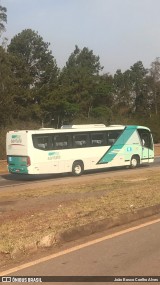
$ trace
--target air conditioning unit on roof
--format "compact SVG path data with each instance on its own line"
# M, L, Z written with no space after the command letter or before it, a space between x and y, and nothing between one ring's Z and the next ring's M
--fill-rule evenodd
M65 125L61 126L61 129L76 129L91 128L103 128L107 127L103 124L84 124L82 125Z

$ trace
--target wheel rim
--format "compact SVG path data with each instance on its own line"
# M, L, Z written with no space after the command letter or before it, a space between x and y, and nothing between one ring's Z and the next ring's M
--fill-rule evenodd
M135 158L133 158L131 164L134 168L135 167L137 166L137 159Z
M80 165L76 165L74 169L75 170L75 174L80 174L81 172L81 166Z

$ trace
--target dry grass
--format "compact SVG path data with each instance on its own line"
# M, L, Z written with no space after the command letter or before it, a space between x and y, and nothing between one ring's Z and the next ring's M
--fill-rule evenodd
M156 144L155 147L155 156L160 156L160 144Z
M0 174L7 173L8 171L7 166L7 162L5 160L1 160L0 163Z
M4 202L12 199L15 201L25 201L26 205L26 209L35 198L35 205L38 205L38 198L44 199L44 204L40 209L35 207L32 211L27 210L23 213L15 218L12 214L9 219L3 219L3 222L0 227L0 252L10 252L16 247L24 249L26 243L37 242L43 237L51 233L57 233L62 230L70 228L79 225L83 225L98 220L109 217L114 217L121 214L160 203L160 180L159 169L151 170L147 169L137 175L137 172L128 173L121 176L106 177L104 180L99 179L92 181L80 183L78 186L69 184L62 188L62 186L51 186L32 189L27 189L21 192L14 189L14 192L5 190L5 194L0 192L0 200ZM56 195L62 198L58 205L54 206ZM71 199L66 203L65 197L67 197L68 194ZM50 204L47 202L45 206L45 199L49 197ZM14 213L14 209L11 209L11 213Z

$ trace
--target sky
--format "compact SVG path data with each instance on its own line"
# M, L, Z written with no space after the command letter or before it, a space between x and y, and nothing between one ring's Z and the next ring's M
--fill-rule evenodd
M65 66L66 62L77 44L80 49L87 47L96 55L99 56L101 65L104 66L103 73L107 73L114 74L118 68L123 72L128 69L139 60L142 61L145 68L150 68L151 63L158 57L160 57L160 0L0 0L0 5L7 7L7 20L6 31L2 36L8 38L8 43L17 34L28 28L38 32L45 42L50 42L50 48L59 68Z

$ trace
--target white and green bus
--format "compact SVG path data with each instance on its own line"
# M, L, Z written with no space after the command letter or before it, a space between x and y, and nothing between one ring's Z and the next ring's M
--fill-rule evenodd
M128 166L134 168L144 163L150 163L154 161L154 148L152 135L149 128L142 126L134 126L112 125L107 127L102 124L90 124L88 125L70 125L62 126L61 129L49 129L29 130L9 131L7 134L6 145L7 153L8 169L10 173L29 174L46 174L67 173L71 172L75 175L81 175L85 170L89 170L106 168L124 166Z

